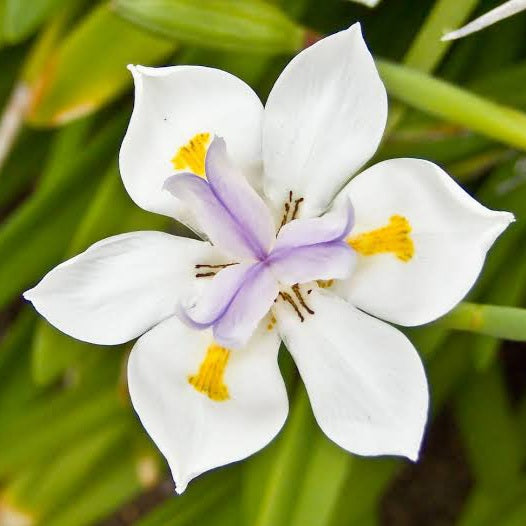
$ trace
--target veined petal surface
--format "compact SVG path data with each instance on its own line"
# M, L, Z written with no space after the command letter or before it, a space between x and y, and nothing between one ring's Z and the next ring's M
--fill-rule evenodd
M325 211L340 188L374 154L384 131L387 114L387 96L371 55L362 37L360 25L356 24L348 29L325 38L300 53L287 65L271 91L265 109L263 131L264 189L278 209L285 202L289 191L304 199L301 210L301 216L316 216Z
M278 329L298 368L306 387L316 420L327 436L344 449L360 455L403 455L415 461L418 455L428 411L428 392L424 369L417 353L407 338L397 329L358 310L336 295L315 288L308 297L309 304L315 313L301 321L288 303L278 301L275 308Z
M407 261L402 261L392 253L379 253L371 255L357 254L356 268L348 280L337 284L335 289L353 304L375 316L398 324L410 326L427 323L445 314L461 301L475 282L482 268L487 252L497 238L513 220L513 214L489 210L471 197L438 166L430 162L417 159L393 159L374 165L353 179L343 191L341 198L351 198L355 211L355 227L351 232L349 239L385 226L394 217L403 218L410 229L409 235L413 253Z
M165 233L145 231L125 234L111 237L95 244L79 255L61 264L48 273L37 286L25 293L23 297L32 302L37 311L59 330L77 339L92 343L107 345L123 343L139 336L156 324L175 313L178 305L194 278L195 270L194 265L204 261L223 263L222 255L207 243L173 236Z
M221 401L213 400L195 389L188 381L189 376L197 371L212 340L211 331L194 331L183 324L176 318L170 318L157 326L138 340L130 355L128 366L129 389L133 404L144 426L169 463L178 493L182 493L190 480L207 470L245 458L262 448L280 431L288 412L287 394L277 363L279 340L275 331L270 332L263 326L243 349L230 352L224 372L224 383L228 391L228 398Z
M128 129L121 148L119 161L122 179L129 194L138 205L147 210L177 218L193 227L191 210L162 190L165 180L176 172L172 161L178 150L199 134L219 135L227 141L230 154L239 165L249 169L261 164L261 127L263 108L259 99L252 89L241 80L221 70L197 66L178 66L162 68L151 68L140 66L130 66L135 82L135 105Z

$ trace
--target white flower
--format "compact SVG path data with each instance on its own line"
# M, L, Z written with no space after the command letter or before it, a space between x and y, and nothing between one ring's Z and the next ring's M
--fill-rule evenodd
M526 0L508 0L508 1L477 18L463 27L457 30L449 32L442 37L441 41L446 41L458 39L479 31L509 17L510 17L526 9Z
M509 213L490 211L475 201L433 163L414 159L397 159L380 163L349 180L374 154L383 133L387 112L386 92L357 25L322 40L295 57L279 77L264 108L255 93L240 80L220 70L188 66L161 68L131 67L136 83L136 104L120 155L122 181L138 206L182 220L210 241L198 241L156 232L136 232L108 238L54 269L25 296L56 327L77 339L100 344L119 344L140 336L131 353L128 369L131 400L145 427L169 462L178 492L203 471L244 458L265 446L280 431L288 411L286 391L276 361L281 338L285 341L305 383L317 421L329 438L349 451L363 455L395 454L417 459L427 415L428 395L424 369L414 348L403 334L378 318L408 326L434 321L459 302L477 279L488 249L513 218Z

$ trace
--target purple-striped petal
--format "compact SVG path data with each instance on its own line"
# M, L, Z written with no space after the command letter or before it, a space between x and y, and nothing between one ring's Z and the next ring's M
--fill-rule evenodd
M164 186L168 190L176 197L184 201L194 212L202 230L214 244L236 257L254 259L264 259L269 252L273 242L274 232L274 224L267 206L236 167L231 162L227 155L224 139L214 138L208 150L205 163L208 181L189 173L177 174L167 179Z
M188 304L182 306L179 312L179 317L186 323L197 329L203 329L214 325L225 313L232 300L242 287L248 275L254 268L258 264L248 263L243 263L222 269L210 282L206 283L199 296L195 298Z
M319 218L308 218L294 220L283 227L280 232L274 249L268 259L270 265L278 280L285 284L303 283L309 281L319 279L342 279L348 276L353 268L354 260L353 252L344 240L353 225L353 209L351 204L349 200L345 205L326 214Z
M228 348L240 348L247 342L263 317L267 314L279 292L279 285L274 275L265 263L258 263L252 272L248 274L242 288L232 301L227 311L214 327L214 336L217 341Z
M352 228L354 223L354 211L350 199L343 203L343 204L320 217L314 218L302 218L292 221L284 226L279 232L273 253L297 247L344 240Z
M216 137L212 142L208 150L205 162L206 175L213 192L242 226L253 243L257 245L260 255L268 254L275 239L275 225L269 209L263 200L248 182L237 166L233 164L227 153L226 144L223 138Z
M242 263L220 271L207 286L202 295L189 306L180 308L179 316L182 321L194 328L199 330L214 326L214 337L219 344L231 348L240 348L247 342L260 321L268 311L272 305L279 292L278 282L266 263Z
M355 254L344 240L297 247L289 250L280 250L270 256L271 268L277 279L283 284L290 285L316 280L344 279L348 277L354 267L355 259Z

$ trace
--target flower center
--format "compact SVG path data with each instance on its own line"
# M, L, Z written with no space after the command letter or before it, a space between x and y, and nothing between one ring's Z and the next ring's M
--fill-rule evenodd
M228 388L224 382L224 373L230 354L229 350L213 342L208 348L206 355L200 366L197 374L188 376L188 382L199 392L205 395L212 400L217 401L224 401L230 398Z
M380 228L351 237L347 238L347 243L357 252L362 255L367 256L383 253L393 253L400 261L407 262L412 259L415 250L413 241L409 235L412 229L408 219L400 215L394 215L390 217L388 225Z

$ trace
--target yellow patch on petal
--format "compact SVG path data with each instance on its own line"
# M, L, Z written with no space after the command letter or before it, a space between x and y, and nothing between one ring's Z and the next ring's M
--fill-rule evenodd
M230 351L213 342L208 348L204 359L200 366L197 374L188 376L188 382L199 392L208 396L211 400L218 401L224 401L229 399L228 387L224 383L223 379L226 366L229 359Z
M317 283L320 288L329 288L333 286L334 280L332 279L328 280L317 280Z
M210 133L205 132L197 134L187 143L179 148L171 161L176 170L183 170L187 169L198 176L205 177L205 159L208 145L210 141Z
M362 255L367 256L383 253L392 253L400 260L407 263L413 256L415 251L413 241L410 236L412 228L407 218L399 215L394 215L390 217L388 225L383 227L348 238L347 243L357 252Z

